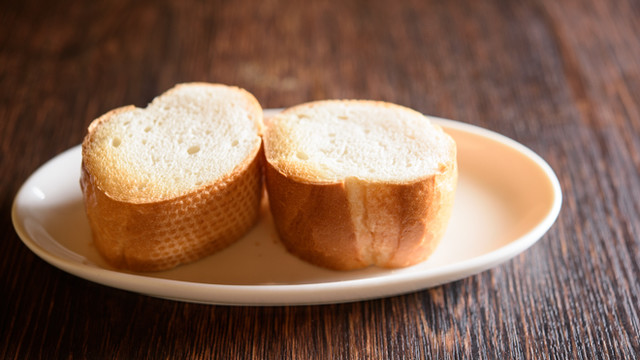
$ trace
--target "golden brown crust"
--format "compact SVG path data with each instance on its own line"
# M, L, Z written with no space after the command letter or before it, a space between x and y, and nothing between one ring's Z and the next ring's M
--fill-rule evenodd
M269 204L276 228L282 242L289 251L303 259L312 263L330 268L341 269L359 268L365 265L363 261L352 255L357 253L354 225L350 220L348 200L345 195L343 184L320 185L303 183L284 176L266 162L265 171L265 176L269 197Z
M390 207L382 202L374 211L381 217L397 214L399 221L399 233L401 234L391 255L385 262L376 265L389 268L406 267L426 260L435 250L446 230L452 212L457 181L457 163L453 161L442 167L442 172L430 178L412 184L400 185L392 185L395 189L395 195L391 197L394 206Z
M109 264L117 268L139 271L156 271L168 269L184 263L191 262L213 253L229 245L241 237L257 221L262 193L262 156L255 156L250 163L241 165L233 174L218 183L199 189L195 192L177 198L156 202L139 204L115 200L100 189L83 163L82 168L81 185L84 195L85 206L93 234L94 244Z
M386 268L396 268L414 265L428 258L436 248L446 229L452 210L457 179L457 163L453 161L443 167L443 172L430 178L407 184L355 184L350 182L330 184L305 183L285 176L267 162L266 167L266 183L270 198L270 206L276 228L283 243L290 252L311 263L336 270L352 270L374 265ZM354 219L354 204L349 199L352 191L358 191L365 210L364 220ZM356 224L363 221L364 227Z

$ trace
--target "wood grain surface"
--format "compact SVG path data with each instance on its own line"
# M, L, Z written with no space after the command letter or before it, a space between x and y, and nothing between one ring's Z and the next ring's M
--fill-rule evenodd
M636 359L640 351L640 2L631 0L417 1L244 1L28 1L0 3L0 303L0 358L167 359L171 358L268 359L419 358ZM242 86L254 94L265 108L283 107L310 100L333 98L361 98L391 101L430 114L482 126L515 139L539 153L554 169L563 187L563 207L557 222L537 244L512 260L489 271L453 283L401 296L345 304L285 307L233 307L191 304L158 299L90 283L50 266L27 249L14 232L10 212L15 193L30 174L53 156L80 143L91 120L112 108L128 104L142 106L177 82L206 81Z

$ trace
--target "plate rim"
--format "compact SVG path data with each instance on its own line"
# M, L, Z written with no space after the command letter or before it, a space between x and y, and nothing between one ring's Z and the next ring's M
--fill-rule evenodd
M430 119L443 127L478 135L505 145L532 160L543 172L550 183L553 194L552 204L543 219L524 234L514 239L507 244L489 252L469 259L420 272L405 272L398 274L393 272L380 276L310 283L241 285L205 283L199 282L151 277L143 274L127 273L73 261L49 252L36 243L23 227L19 214L19 200L35 177L48 166L75 151L79 151L80 145L74 146L58 154L44 163L31 174L20 187L13 201L11 215L14 228L22 242L39 257L55 267L80 278L114 288L166 299L188 302L220 305L281 306L326 304L358 301L408 293L436 286L478 274L510 259L523 252L542 238L555 222L561 210L563 196L559 180L551 167L542 157L526 146L506 136L479 126L448 119L426 115ZM191 296L177 296L166 291L166 284L170 284L171 292L180 293L187 288ZM269 113L276 113L280 109L265 109L265 116ZM326 290L332 290L332 296L326 296ZM246 298L250 295L256 300L250 301ZM237 301L240 297L245 301Z

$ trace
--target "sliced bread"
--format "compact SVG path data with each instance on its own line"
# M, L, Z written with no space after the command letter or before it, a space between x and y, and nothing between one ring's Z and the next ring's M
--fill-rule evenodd
M266 181L272 215L280 238L290 252L309 262L328 268L343 270L363 268L372 265L388 268L406 267L425 260L433 252L444 233L451 214L457 181L456 145L452 138L425 116L408 108L384 102L353 100L328 100L303 104L288 109L268 120L263 138L266 161Z
M86 209L96 248L113 267L136 271L155 271L167 269L202 258L227 246L239 239L258 219L262 190L262 157L261 153L262 109L253 95L240 88L206 83L189 83L178 85L156 98L144 109L129 106L112 110L92 122L82 145L82 167L81 184Z

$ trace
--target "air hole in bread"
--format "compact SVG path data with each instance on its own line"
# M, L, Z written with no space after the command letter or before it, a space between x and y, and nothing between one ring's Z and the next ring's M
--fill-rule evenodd
M297 118L300 119L310 118L310 116L306 114L297 114Z
M144 132L150 132L152 128L151 126L148 126L144 128Z
M339 117L338 115L338 119L344 120L348 120L349 119L348 116L344 115L340 115Z
M298 151L296 154L297 158L299 158L301 160L308 160L309 158L308 154L304 153L306 152Z
M117 137L115 138L113 138L112 142L112 146L115 147L119 147L121 143L121 139Z
M238 140L234 140L231 145L234 147L239 145L239 141Z
M147 144L147 140L146 139L142 139L142 141L141 141L143 145L146 145Z
M188 154L192 155L200 151L200 147L199 145L195 145L190 147L187 149Z

